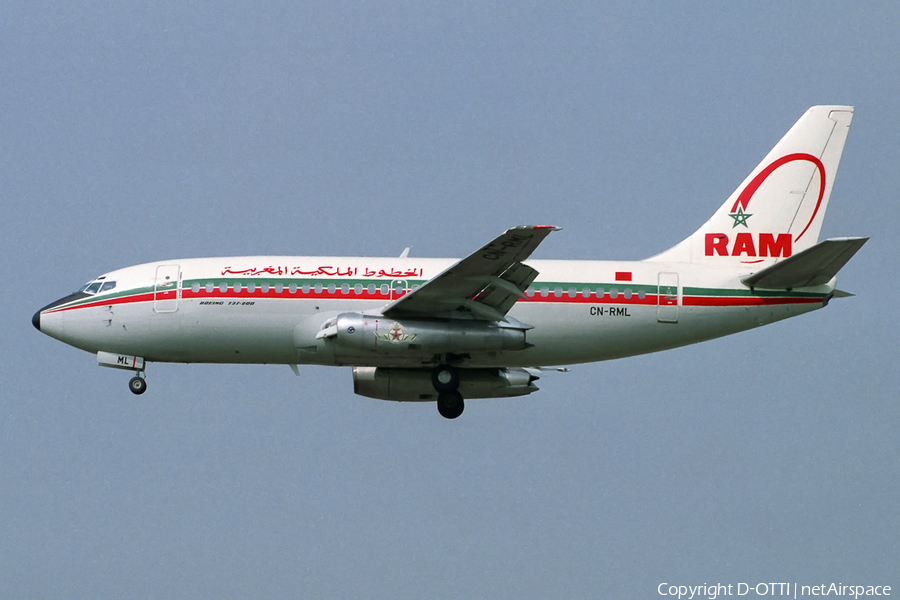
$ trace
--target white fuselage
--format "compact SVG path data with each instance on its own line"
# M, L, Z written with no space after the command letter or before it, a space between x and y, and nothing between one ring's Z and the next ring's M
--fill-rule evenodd
M151 362L264 363L381 366L419 366L440 361L411 357L404 344L384 344L379 352L347 357L324 351L316 336L328 319L347 312L377 315L384 306L453 265L454 259L391 258L284 257L263 256L174 260L144 264L106 273L104 282L115 282L114 288L91 295L78 293L39 312L40 331L83 350L140 356ZM459 358L461 367L551 366L613 359L672 348L730 334L821 308L834 292L834 283L798 291L753 291L739 281L743 273L732 268L686 263L537 260L526 262L540 274L508 316L533 327L526 332L528 347L522 350L477 352Z
M37 330L97 355L99 364L138 372L129 382L130 391L140 395L148 388L142 375L146 362L271 363L353 366L354 392L367 397L401 401L436 401L439 414L451 420L461 415L465 399L519 396L535 392L536 367L601 361L668 349L727 335L821 308L834 296L836 273L867 240L860 236L817 241L854 109L848 106L812 106L712 216L690 236L659 255L637 262L529 260L534 250L557 227L531 224L512 227L461 260L400 258L262 256L176 260L144 264L111 272L88 283L82 290L39 310L32 319Z

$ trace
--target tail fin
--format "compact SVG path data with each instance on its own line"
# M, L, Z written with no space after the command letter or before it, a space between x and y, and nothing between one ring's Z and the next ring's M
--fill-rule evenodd
M853 106L814 106L807 111L710 219L691 236L674 247L649 260L729 265L765 266L816 245L853 112Z

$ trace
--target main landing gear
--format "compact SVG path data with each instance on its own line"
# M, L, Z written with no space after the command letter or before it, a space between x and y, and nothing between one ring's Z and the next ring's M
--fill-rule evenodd
M458 391L460 380L459 371L454 367L444 364L434 367L432 374L432 382L435 389L438 393L437 406L439 413L444 417L448 419L454 419L460 416L464 410L464 401L462 396Z
M143 394L147 388L147 384L145 379L138 374L129 381L129 388L132 393L136 395Z

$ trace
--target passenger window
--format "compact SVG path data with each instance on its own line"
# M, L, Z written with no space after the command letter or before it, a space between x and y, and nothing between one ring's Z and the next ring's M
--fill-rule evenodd
M361 284L356 284L354 287L354 293L357 295L361 295L363 291L363 285Z
M211 293L213 292L215 287L214 283L210 282L206 284L205 289L207 293Z
M611 288L610 293L610 298L615 299L618 297L618 292L617 288Z
M233 286L234 292L239 293L242 291L242 284L238 282L237 282L233 284Z
M314 285L314 292L317 294L321 294L322 292L323 287L322 284L318 283Z
M624 298L627 299L631 299L632 295L632 290L629 288L625 288L624 293Z
M349 294L349 288L350 288L349 284L343 284L341 287L341 293L345 295Z
M262 283L260 287L261 292L264 294L268 293L270 287L268 283Z
M645 298L645 294L646 295L644 290L642 290L638 292L638 298L643 300Z
M533 297L535 294L535 290L534 288L529 286L525 292L526 296L531 297Z
M591 294L591 292L589 288L584 288L582 292L582 296L585 298L589 298Z
M568 295L570 298L574 298L576 296L577 292L575 288L573 287L568 289Z
M308 284L303 284L301 288L302 293L304 294L308 294L310 291L310 285Z
M255 283L250 283L247 285L247 289L248 293L254 293L256 288Z
M605 293L603 288L602 287L598 287L596 291L596 295L598 298L602 298L603 297Z
M282 283L279 283L275 285L275 293L277 294L281 294L283 291L284 287Z
M220 293L227 293L228 289L228 284L223 282L223 283L220 284L219 289Z
M542 297L547 297L549 294L549 288L547 287L542 287L540 293Z
M387 284L382 284L381 289L381 294L384 295L388 295L390 290L390 286Z
M199 282L194 282L192 285L191 289L193 293L197 294L200 290L200 286Z
M297 284L293 283L292 282L289 286L289 293L291 294L295 294L297 291Z
M374 295L376 292L376 285L374 284L369 284L367 288L367 291L369 295Z
M329 284L327 288L328 293L330 294L334 294L335 292L336 287L335 284Z

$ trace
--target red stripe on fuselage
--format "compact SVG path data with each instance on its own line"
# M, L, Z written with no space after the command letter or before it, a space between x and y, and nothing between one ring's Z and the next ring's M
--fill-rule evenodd
M682 306L756 306L769 305L823 303L823 298L804 298L792 297L774 298L752 297L719 297L687 296L682 299Z
M635 292L630 298L626 299L620 293L615 299L606 294L601 299L594 296L584 297L580 291L575 297L570 297L566 294L558 297L551 293L546 297L537 292L532 296L519 301L535 303L555 303L578 304L597 304L599 303L610 304L656 305L658 303L656 294L648 294L642 299Z
M362 294L356 294L352 289L346 294L337 289L331 294L326 288L317 294L314 290L304 293L299 288L293 295L286 289L279 293L273 290L263 293L258 290L251 293L245 289L235 293L232 289L224 293L217 289L212 292L206 292L204 288L195 293L189 288L182 290L181 301L239 299L244 300L263 299L330 299L391 301L391 295L379 292L370 294L364 289ZM824 298L797 297L697 296L683 296L681 305L686 306L749 306L824 303ZM519 300L524 302L554 304L609 304L654 306L658 304L657 294L647 294L642 299L635 293L628 299L619 294L615 299L606 294L600 298L594 296L584 297L580 291L575 297L569 297L567 292L558 297L551 293L546 297L537 292L532 296ZM130 296L101 299L81 304L62 307L47 312L47 314L96 307L138 303L153 302L155 294L151 291ZM159 299L168 299L169 293L159 293Z

